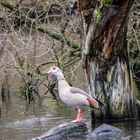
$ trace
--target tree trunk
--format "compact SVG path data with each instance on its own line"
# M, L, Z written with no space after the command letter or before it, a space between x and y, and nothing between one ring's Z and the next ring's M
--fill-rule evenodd
M10 99L10 93L9 86L10 88L9 81L9 76L6 70L5 69L4 75L3 82L2 80L1 94L2 101L7 101L7 103Z
M87 78L88 88L89 86L89 91L92 96L97 98L104 103L105 107L105 113L95 112L96 117L109 118L123 119L130 118L136 118L137 116L135 101L133 97L132 84L132 80L131 71L129 65L128 55L127 50L127 42L126 38L127 28L127 24L129 11L134 1L135 0L78 0L79 11L81 15L83 31L82 32L82 49L83 65L85 69Z

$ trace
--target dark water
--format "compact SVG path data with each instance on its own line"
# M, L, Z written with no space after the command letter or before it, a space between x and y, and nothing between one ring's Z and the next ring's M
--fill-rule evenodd
M3 102L1 107L0 122L0 140L28 140L30 139L38 136L55 126L71 120L75 117L75 114L73 110L64 106L62 103L49 97L44 98L43 101L42 105L40 106L33 104L27 106L24 100L23 100L19 97L19 93L16 93L11 99L9 103ZM123 130L125 136L129 135L132 136L132 140L139 140L140 138L140 122L138 121L127 121L123 122L107 122L105 123L111 124L118 127ZM84 114L85 115L85 119L90 131L90 116L89 114L86 110ZM96 121L95 126L96 127L102 124L102 122L97 122ZM77 140L81 139L84 140L81 138L77 138ZM86 138L86 140L90 139Z

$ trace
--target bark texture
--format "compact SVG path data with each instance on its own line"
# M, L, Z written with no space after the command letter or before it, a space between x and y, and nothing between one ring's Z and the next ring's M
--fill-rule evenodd
M82 37L82 49L83 65L85 69L86 73L89 90L90 94L103 102L105 106L105 112L103 113L96 112L96 117L113 118L121 119L130 118L136 118L137 115L135 103L133 96L132 85L132 79L131 72L129 67L129 63L127 49L127 42L126 38L127 26L128 15L131 7L134 1L135 0L79 0L78 3L79 7L79 11L81 15L83 32Z

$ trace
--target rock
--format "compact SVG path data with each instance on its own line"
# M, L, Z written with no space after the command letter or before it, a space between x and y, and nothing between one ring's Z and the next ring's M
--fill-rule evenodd
M91 138L95 140L120 140L121 138L122 131L118 128L110 125L104 124L98 127L94 130L91 132L90 131L89 138Z
M86 136L88 133L87 125L83 122L76 123L70 122L66 123L65 123L57 126L53 128L46 133L45 133L42 135L36 138L31 139L33 140L65 140L69 138L70 137L77 137Z
M120 138L122 139L120 140L130 140L131 138L131 136L125 136Z

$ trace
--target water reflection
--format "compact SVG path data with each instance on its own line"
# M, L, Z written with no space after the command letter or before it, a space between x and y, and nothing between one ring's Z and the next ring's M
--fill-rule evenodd
M74 114L72 109L69 108L64 106L59 100L55 100L51 98L48 97L43 99L43 101L41 105L40 106L32 103L33 104L27 105L23 99L22 101L19 97L17 93L11 100L10 102L3 102L1 106L0 128L0 139L3 140L21 140L30 139L34 137L36 137L47 131L51 128L55 126L71 120L75 117L75 114ZM124 135L126 136L131 135L133 140L135 140L140 139L140 122L134 121L129 121L117 122L111 121L105 123L113 125L117 127L118 127L124 131ZM85 113L87 124L90 128L89 114ZM72 138L72 140L89 140L89 138L82 137L80 138ZM103 123L104 122L96 122L95 125L94 129L95 128Z
M33 137L35 137L55 126L59 124L63 123L66 121L68 121L68 116L72 116L71 114L71 110L65 107L59 100L55 100L51 98L48 97L44 99L43 100L42 104L40 105L32 103L29 105L30 104L26 104L26 102L20 98L19 97L17 93L11 100L10 102L3 102L1 106L1 110L0 125L0 139L3 140L12 140L12 139L16 140L29 139Z

